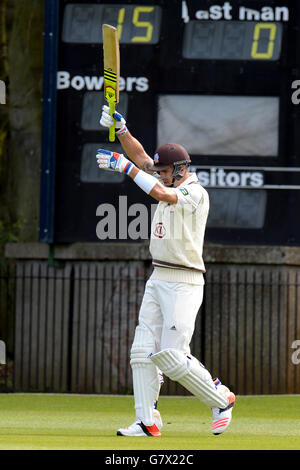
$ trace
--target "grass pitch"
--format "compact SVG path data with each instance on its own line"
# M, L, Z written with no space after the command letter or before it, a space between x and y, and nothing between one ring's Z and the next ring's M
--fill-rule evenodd
M133 397L129 396L61 395L29 394L0 394L0 450L181 450L300 450L300 395L258 396L252 397L238 396L233 412L233 418L230 426L224 434L215 437L211 432L211 411L194 397L160 397L159 407L164 423L162 438L128 438L116 435L116 429L131 424L134 420Z

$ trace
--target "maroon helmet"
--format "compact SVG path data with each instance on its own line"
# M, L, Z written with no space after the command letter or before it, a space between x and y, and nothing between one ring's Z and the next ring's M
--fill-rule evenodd
M190 165L191 161L190 157L187 151L179 144L173 143L169 143L159 147L156 151L154 157L153 156L154 164L149 169L153 171L158 172L173 167L175 171L171 174L176 180L180 180L182 177L181 173L181 169Z

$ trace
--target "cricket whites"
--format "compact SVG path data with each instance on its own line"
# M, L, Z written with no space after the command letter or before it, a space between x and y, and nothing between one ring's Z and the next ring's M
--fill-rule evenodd
M120 59L119 46L118 33L116 28L107 24L103 24L102 28L103 36L104 66L104 96L108 103L111 117L115 112L115 107L119 100L119 89L120 67ZM115 142L115 121L113 118L113 124L109 129L109 142Z

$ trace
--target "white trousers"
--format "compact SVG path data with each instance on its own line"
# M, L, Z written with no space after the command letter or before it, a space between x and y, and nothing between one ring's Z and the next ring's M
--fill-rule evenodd
M190 354L190 344L194 330L196 317L203 299L203 285L193 285L185 283L176 283L150 279L146 284L145 292L139 314L139 323L135 332L135 336L131 350L131 362L135 403L136 417L146 425L152 425L154 421L153 404L158 398L160 390L159 369L172 379L177 381L201 400L208 406L226 408L228 400L220 395L215 386L211 376L207 369L195 358Z
M203 285L194 285L185 283L173 282L169 282L158 280L147 280L145 291L139 314L139 324L149 329L153 335L155 347L153 354L164 349L172 348L181 351L185 354L190 354L190 344L194 330L196 317L203 300Z
M194 285L183 283L176 283L157 280L147 280L142 303L139 314L139 323L135 331L135 335L131 350L130 361L132 369L136 416L140 420L146 425L152 425L154 420L153 413L153 403L157 401L160 390L159 369L150 358L155 354L165 349L175 349L185 355L190 353L190 342L193 334L196 317L203 298L203 286Z

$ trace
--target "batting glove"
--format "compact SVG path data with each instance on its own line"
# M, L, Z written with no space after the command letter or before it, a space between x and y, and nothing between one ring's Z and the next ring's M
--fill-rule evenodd
M120 135L124 135L127 131L126 122L122 115L120 113L116 112L115 112L113 116L115 120L115 124L116 134ZM100 120L100 124L104 127L110 128L113 124L113 119L111 115L109 113L109 107L103 104L102 108L102 112Z
M116 171L122 173L124 173L128 175L133 167L133 163L131 162L121 154L103 149L98 149L96 157L99 168L105 170Z

